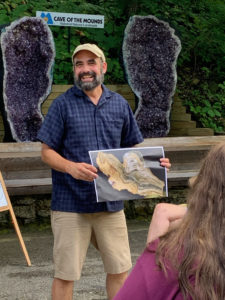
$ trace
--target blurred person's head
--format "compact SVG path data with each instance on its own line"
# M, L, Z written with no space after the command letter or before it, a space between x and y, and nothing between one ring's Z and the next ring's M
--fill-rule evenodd
M198 174L191 183L190 188L190 192L187 200L188 208L187 212L178 228L170 231L161 238L159 246L157 250L157 264L166 272L165 258L169 260L178 271L178 278L180 287L184 295L190 294L193 299L198 300L212 300L225 299L225 223L225 143L221 143L213 147L202 162L200 170ZM195 278L195 282L191 285L190 281L191 277Z

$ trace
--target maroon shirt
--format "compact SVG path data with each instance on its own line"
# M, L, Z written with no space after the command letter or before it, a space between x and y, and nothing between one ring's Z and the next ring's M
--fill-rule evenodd
M177 272L173 270L167 270L168 272L167 278L162 270L160 270L155 261L155 251L157 247L159 240L156 240L148 245L148 247L138 259L136 264L131 272L124 285L118 293L113 300L178 300L184 300L178 283ZM190 296L188 299L189 300L193 299ZM151 250L151 252L147 250Z

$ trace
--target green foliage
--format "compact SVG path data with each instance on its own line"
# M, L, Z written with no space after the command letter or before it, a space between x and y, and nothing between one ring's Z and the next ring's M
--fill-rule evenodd
M210 71L205 67L200 71L202 71L200 79L194 78L187 80L187 77L185 83L180 83L178 91L179 97L183 98L184 104L188 107L190 112L192 113L194 117L203 127L212 128L215 132L219 133L224 131L224 125L223 121L225 118L225 82L218 84L214 82L210 82L207 80L210 76Z
M181 41L182 50L179 56L177 65L178 77L178 90L187 106L201 126L214 128L217 132L222 130L221 119L224 118L223 112L224 98L225 58L225 34L224 30L225 10L224 0L156 0L152 1L146 0L69 0L8 0L0 2L0 25L9 23L24 16L35 16L37 10L43 11L105 15L105 25L104 29L80 28L51 26L56 46L56 57L54 71L54 84L73 84L73 78L71 56L74 48L80 43L89 42L97 43L105 52L108 64L108 70L105 81L107 83L126 83L122 60L122 46L124 30L130 16L135 15L154 15L160 19L168 22L175 30ZM199 83L194 85L196 78Z

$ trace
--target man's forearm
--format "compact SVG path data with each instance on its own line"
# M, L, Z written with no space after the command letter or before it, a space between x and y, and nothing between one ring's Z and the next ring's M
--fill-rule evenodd
M63 157L58 153L47 145L43 143L42 146L42 160L47 164L53 169L61 172L70 174L74 178L79 180L92 181L98 177L96 168L90 164L89 164L82 162L74 162L67 159Z
M71 163L71 162L64 158L54 150L46 145L44 144L42 144L42 150L41 155L43 162L44 162L50 166L51 168L64 173L68 173L69 164Z

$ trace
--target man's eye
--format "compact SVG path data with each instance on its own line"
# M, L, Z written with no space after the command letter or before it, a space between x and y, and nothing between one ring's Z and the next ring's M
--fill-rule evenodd
M82 63L77 63L76 62L75 67L79 67L82 66Z

